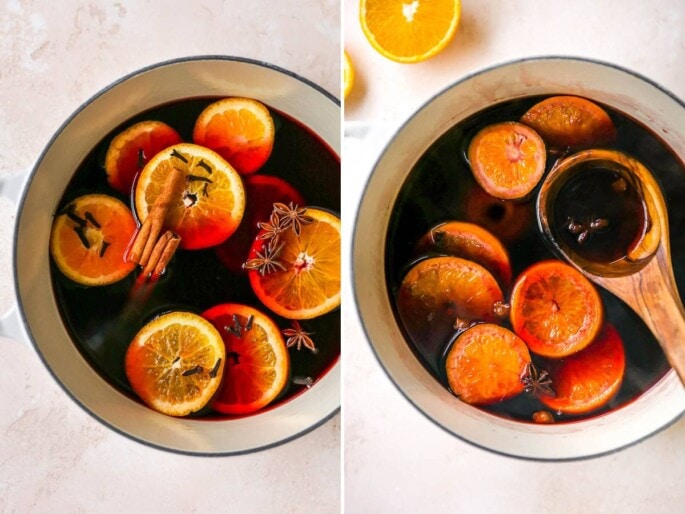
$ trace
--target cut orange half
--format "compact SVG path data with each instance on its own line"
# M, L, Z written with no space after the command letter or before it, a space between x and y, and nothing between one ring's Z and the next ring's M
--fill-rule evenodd
M566 263L556 260L549 260L534 264L522 272L516 280L512 290L510 316L513 329L526 343L531 351L542 356L556 358L565 357L583 349L591 343L597 335L603 323L603 306L600 296L591 282L577 270Z
M460 20L461 8L460 0L360 0L360 22L364 34L372 46L382 55L392 60L403 63L416 63L427 59L437 54L447 46L454 37Z
M340 305L340 289L341 285L340 264L341 254L340 219L331 213L313 208L306 208L305 215L311 219L310 223L302 224L299 236L291 227L278 233L278 240L258 238L252 246L249 263L257 264L249 272L249 279L256 296L274 313L290 319L310 319L331 311ZM260 267L259 263L269 256L275 264L271 267Z
M182 142L181 137L171 126L159 121L142 121L131 126L113 138L108 148L105 159L105 169L109 184L115 189L128 197L131 193L136 174L143 168L146 163L160 151L168 147Z
M56 216L53 223L50 240L50 252L58 268L69 278L77 283L89 286L101 286L111 284L124 278L135 268L135 264L127 262L124 257L131 238L136 229L136 224L131 212L125 204L113 197L101 194L93 194L80 197L67 204Z
M245 194L241 178L238 174L221 156L209 149L193 144L184 143L167 148L159 153L145 166L138 179L134 196L136 212L141 222L145 220L151 207L162 191L170 169L177 168L185 174L185 183L183 189L170 206L165 221L165 227L177 233L181 238L181 247L187 249L198 249L212 247L225 241L239 227L245 208Z
M213 103L204 109L196 120L193 135L193 141L197 144L211 149L217 152L241 174L247 174L255 172L266 162L270 155L273 147L275 130L273 120L267 108L261 103L255 100L246 98L226 98Z
M174 311L155 318L141 329L130 344L125 357L125 369L130 385L143 402L155 410L171 416L184 416L201 410L212 399L220 384L226 359L224 346L221 336L211 323L200 316L189 312Z
M233 415L248 414L259 410L271 403L284 389L289 379L290 361L286 346L278 326L267 316L253 307L236 304L223 304L210 308L201 315L211 322L222 335L226 350L227 360L224 370L224 379L220 390L212 404L213 408L220 413Z

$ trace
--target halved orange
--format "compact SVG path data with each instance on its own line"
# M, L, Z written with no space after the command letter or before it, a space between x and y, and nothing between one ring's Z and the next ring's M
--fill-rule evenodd
M114 137L109 145L105 159L105 169L109 184L115 189L128 197L131 193L135 177L142 169L146 163L160 151L168 147L182 142L180 135L170 126L160 121L149 120L136 123Z
M237 304L223 304L212 307L201 315L211 322L222 335L226 350L227 359L222 385L211 406L218 412L235 415L252 413L270 404L283 390L288 382L290 370L289 354L279 328L269 317L253 307Z
M479 264L457 257L448 256L429 258L421 261L410 269L403 279L397 295L397 305L400 316L411 337L418 344L425 344L436 349L447 342L458 329L458 325L472 321L497 321L493 310L495 303L503 301L503 296L499 285L490 272Z
M193 134L193 141L197 144L214 150L233 166L240 174L247 174L255 172L266 162L270 155L273 147L275 130L273 120L269 111L263 104L254 99L233 97L220 100L211 104L202 111L196 121Z
M183 143L166 148L157 154L145 167L138 178L134 197L136 212L141 222L145 220L151 207L164 188L164 184L171 168L177 168L185 174L186 182L182 192L172 204L165 219L165 227L177 233L181 238L181 248L196 249L212 247L225 241L239 227L245 208L245 194L241 178L235 170L219 155L211 150L194 144Z
M50 239L50 252L58 268L69 278L77 283L89 286L101 286L110 284L125 278L135 267L135 263L126 262L125 254L130 241L136 229L136 224L132 214L128 207L118 199L104 194L89 194L73 200L58 212L53 222Z
M181 311L173 311L153 319L140 330L130 344L125 357L125 372L131 386L142 401L155 410L171 416L184 416L200 410L212 399L220 384L226 359L224 345L220 334L209 321L193 313Z
M460 21L461 7L461 0L360 0L360 22L364 34L372 46L382 55L392 60L403 63L415 63L426 60L442 51L453 39Z
M581 351L549 366L556 396L540 395L540 400L551 409L564 414L584 414L604 406L618 391L622 383L625 369L625 354L622 339L615 328L607 323L596 340Z
M512 273L508 252L499 240L487 230L475 224L459 221L448 221L432 228L417 242L416 253L434 252L466 259L480 264L490 271L498 280L503 287L508 287L511 281Z
M355 74L354 68L350 56L345 50L343 53L343 88L344 98L348 98L347 97L351 91L354 84Z
M469 145L468 152L469 163L475 179L488 194L503 200L514 200L524 198L537 186L545 171L546 151L543 139L531 127L515 122L501 122L483 128L474 136Z
M466 403L483 405L498 402L512 397L522 392L524 388L522 377L531 358L525 343L509 329L493 324L478 324L468 329L458 336L447 355L446 364L446 372L449 386L453 393Z
M551 147L560 148L570 147L576 149L605 144L612 142L616 136L616 129L608 113L596 104L584 98L572 96L554 96L541 101L529 109L522 117L520 121L536 130Z
M565 357L583 349L591 343L599 332L603 322L603 306L600 296L591 282L573 267L558 260L548 260L534 264L522 272L516 280L512 290L510 302L511 306L510 317L513 329L526 343L531 351L539 355L555 358Z
M271 270L251 269L248 274L253 289L256 295L265 306L278 315L291 319L309 319L328 313L340 305L341 272L340 265L341 257L340 218L324 210L308 207L304 213L313 221L302 225L299 236L291 227L278 234L278 241L258 238L253 245L250 254L250 260L258 260L271 250L276 250L273 258L280 264Z

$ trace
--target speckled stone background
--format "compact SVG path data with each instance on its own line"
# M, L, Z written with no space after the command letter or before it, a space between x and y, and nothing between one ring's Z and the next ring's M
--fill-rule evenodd
M340 89L340 3L333 0L220 0L172 1L0 0L0 179L5 180L28 172L56 129L79 105L119 77L156 62L189 55L218 54L243 56L271 62L306 77L338 97ZM142 446L106 429L67 398L27 344L0 337L0 513L220 512L321 513L340 511L340 415L291 443L251 455L222 458L197 458L168 453ZM3 196L0 205L0 275L0 312L5 312L13 304L10 268L11 224L16 206Z

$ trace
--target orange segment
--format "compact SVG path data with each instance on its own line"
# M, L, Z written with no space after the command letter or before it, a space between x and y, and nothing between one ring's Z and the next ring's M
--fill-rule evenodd
M432 228L417 242L416 253L435 252L470 260L482 265L492 273L504 287L508 287L511 281L512 273L508 252L499 240L487 230L471 223L456 221L449 221L438 225Z
M472 321L496 321L493 309L494 303L503 301L503 296L497 281L482 265L457 257L435 257L426 259L413 266L404 277L397 295L397 304L400 316L411 337L420 350L431 350L438 351L446 343L462 324Z
M547 357L559 358L575 353L590 344L600 330L603 320L603 306L599 295L592 283L573 267L557 260L538 262L524 271L517 279L512 289L510 318L514 331L525 341L532 352Z
M503 122L488 126L478 132L469 144L468 153L469 162L475 179L487 193L499 199L510 200L524 198L533 190L543 176L545 170L546 154L545 145L541 137L531 128L517 122Z
M193 141L197 144L214 150L230 163L240 174L247 174L255 172L266 162L270 155L273 147L275 130L272 118L267 108L256 100L245 98L227 98L213 103L204 109L197 119L193 134Z
M597 340L581 351L562 360L556 365L551 366L550 371L556 396L541 396L540 400L551 409L560 413L571 414L583 414L599 408L606 404L618 391L622 383L625 367L625 353L621 337L612 325L607 324L600 334Z
M136 229L136 223L128 207L116 198L100 194L93 194L80 197L72 201L56 215L52 227L50 241L50 250L57 267L69 278L83 285L94 286L108 285L124 278L135 268L135 264L127 262L124 257L131 238Z
M144 221L156 199L163 190L167 175L172 167L180 170L186 175L186 182L182 192L170 208L166 218L166 228L178 233L181 238L181 248L196 249L212 247L225 241L239 226L245 207L245 194L241 178L231 166L217 153L197 145L184 143L170 147L158 153L145 167L139 176L135 191L135 208L140 220Z
M405 63L416 63L434 56L446 47L454 37L460 20L461 4L459 0L360 0L360 22L364 34L373 47L384 56L395 61Z
M570 147L575 149L604 144L612 142L616 136L616 130L610 117L603 109L594 103L584 98L571 96L554 96L546 99L534 105L521 117L521 122L535 129L551 147L560 148Z
M108 148L105 159L105 169L109 184L115 189L128 197L131 193L136 174L143 168L146 163L160 151L168 147L182 142L181 137L171 126L159 121L143 121L133 125L114 137Z
M221 336L211 323L199 316L189 312L175 311L160 316L147 324L141 329L130 344L125 357L125 371L130 384L136 394L150 407L160 412L173 416L184 416L200 410L210 401L220 385L226 356Z
M481 405L493 403L515 396L523 391L524 385L521 379L531 358L525 343L517 336L505 328L491 324L479 324L467 330L458 337L448 353L446 361L446 372L450 389L462 400L468 403Z
M271 239L257 239L251 250L251 260L259 259L259 254L264 255L268 250L268 244L279 250L275 256L280 266L264 273L257 269L250 269L249 274L250 283L257 297L271 310L277 314L290 319L310 319L331 311L340 305L341 272L340 267L341 250L340 229L340 219L334 215L325 211L313 208L306 208L306 215L312 219L311 223L303 224L299 236L290 228L281 232L276 243Z
M222 304L211 308L201 315L213 324L222 335L226 347L227 361L224 371L224 380L220 390L212 404L214 409L225 414L246 414L254 412L270 404L283 390L288 382L290 366L289 356L280 330L272 320L260 311L248 306L236 304Z
M354 68L350 57L348 53L344 50L343 69L343 86L344 98L347 98L351 91L354 84L355 74Z

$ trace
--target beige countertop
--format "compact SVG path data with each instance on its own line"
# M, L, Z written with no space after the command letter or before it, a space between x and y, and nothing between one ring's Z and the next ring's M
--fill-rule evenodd
M406 513L426 512L493 513L678 513L683 511L685 493L681 482L685 472L685 418L635 446L601 457L576 462L544 463L509 458L479 449L445 432L421 414L395 388L372 353L355 311L345 310L344 436L345 505L348 512L379 512ZM418 108L450 84L479 69L515 59L543 55L581 56L611 62L645 75L685 101L685 4L677 0L637 1L550 1L463 0L462 24L453 42L438 56L421 64L401 65L383 58L367 43L358 23L358 0L344 0L345 47L356 65L357 84L345 105L348 134L361 132L348 123L365 124L381 136L372 141L346 138L344 145L345 165L343 187L348 243L356 207L364 184L386 138ZM345 302L353 301L348 281Z
M284 2L216 0L165 2L156 0L107 2L78 0L50 1L3 0L0 6L0 178L28 172L55 131L72 112L101 89L122 76L154 63L185 56L216 54L240 56L269 62L297 73L339 97L340 4L333 0L305 0ZM0 374L0 513L55 512L338 512L340 508L340 415L290 443L261 452L235 457L200 458L163 452L132 441L104 427L65 396L28 344L0 337L0 361L5 363ZM11 266L11 223L17 206L5 198L0 198L0 214L7 222L0 226L0 313L12 305Z

